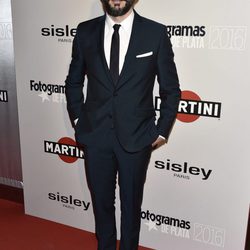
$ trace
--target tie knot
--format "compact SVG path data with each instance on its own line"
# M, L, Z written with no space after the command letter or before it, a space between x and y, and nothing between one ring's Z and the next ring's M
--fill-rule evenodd
M118 29L122 26L119 24L115 24L113 27L114 31L117 32L120 30Z

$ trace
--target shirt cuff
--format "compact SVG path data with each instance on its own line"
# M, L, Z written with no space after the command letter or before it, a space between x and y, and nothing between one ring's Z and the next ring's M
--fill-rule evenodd
M165 140L167 139L163 136L161 135L160 135L159 136L159 137Z
M74 120L74 124L76 125L78 121L79 118L78 118Z

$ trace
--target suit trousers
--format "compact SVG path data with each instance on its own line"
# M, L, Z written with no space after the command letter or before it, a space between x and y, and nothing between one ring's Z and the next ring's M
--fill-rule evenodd
M98 244L98 250L116 250L116 238L115 201L115 193L117 174L118 179L121 209L121 235L120 250L136 250L138 247L141 219L141 207L143 195L143 191L148 165L151 156L152 148L150 144L141 150L133 153L125 151L119 142L114 129L110 129L105 135L105 144L101 145L98 144L84 147L85 157L86 173L88 184L91 194L95 219L95 227Z

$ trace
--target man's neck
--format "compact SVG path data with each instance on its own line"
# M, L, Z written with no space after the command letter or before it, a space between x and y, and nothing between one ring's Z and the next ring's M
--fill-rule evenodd
M125 15L121 16L114 17L112 16L109 17L116 23L121 23L123 21L132 13L133 9L132 7Z

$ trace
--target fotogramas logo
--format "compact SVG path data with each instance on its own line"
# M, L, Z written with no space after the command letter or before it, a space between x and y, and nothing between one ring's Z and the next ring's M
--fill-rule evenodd
M195 176L203 181L204 181L208 180L211 175L212 171L211 169L206 169L202 167L198 167L191 164L186 161L182 162L178 162L172 161L169 159L165 160L159 160L155 161L155 168L163 173L164 172L168 174L168 173L172 173L174 178L175 177L190 180L191 178Z
M194 122L200 118L202 115L202 117L213 118L220 118L221 116L221 106L222 106L220 102L208 101L202 100L199 95L194 92L187 90L183 91L182 91L178 109L177 120L178 120L185 123L190 123ZM160 111L160 104L161 102L160 97L155 97L155 107L156 111Z
M54 154L58 155L60 159L66 163L73 163L77 161L79 159L84 159L84 153L74 140L68 137L63 137L57 142L48 141L44 141L44 151L47 153Z
M166 216L167 215L156 214L148 210L146 211L141 211L141 219L145 221L146 220L147 222L143 223L148 227L148 231L157 231L163 233L168 234L172 236L190 239L190 235L191 225L190 221L172 217Z
M76 33L76 28L73 28L68 25L68 24L60 26L60 25L51 24L50 26L44 27L41 28L41 35L46 38L53 38L62 43L71 43Z
M158 213L157 214L149 210L145 211L141 210L141 217L142 221L146 221L143 225L147 226L147 230L151 233L159 233L168 234L169 236L182 238L186 240L190 240L198 242L202 245L202 244L207 245L211 245L217 247L224 247L225 243L226 234L226 230L220 227L193 222L182 218L177 218L165 215ZM199 249L203 249L202 247Z
M52 83L44 83L43 81L39 80L30 80L29 85L30 91L37 93L37 97L38 95L41 99L42 103L50 102L53 103L57 103L61 104L62 103L66 103L65 88L65 86L60 84Z
M8 92L5 90L0 90L0 102L8 102Z
M52 201L60 203L64 207L70 209L75 210L75 208L79 208L83 210L83 211L87 211L88 210L90 206L90 202L88 201L87 201L73 197L73 195L71 194L68 195L62 194L59 192L52 192L48 193L48 199Z
M171 39L172 44L174 48L179 48L196 49L200 49L205 48L206 27L202 25L168 25L167 27L167 31L168 35Z

